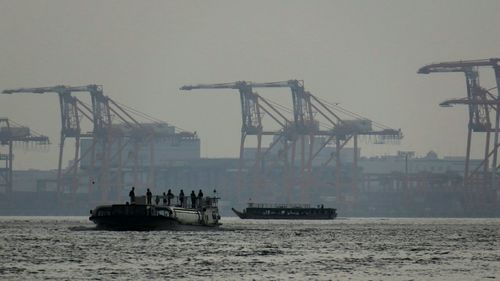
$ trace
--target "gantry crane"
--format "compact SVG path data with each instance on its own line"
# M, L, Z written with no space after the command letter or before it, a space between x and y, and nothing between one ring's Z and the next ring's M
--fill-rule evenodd
M287 142L284 151L288 156L288 150L291 149L290 159L289 177L293 178L287 181L295 181L295 157L297 141L300 141L300 152L301 158L300 173L302 197L305 198L304 187L307 183L303 180L307 177L305 174L311 171L311 161L306 161L305 153L306 149L306 136L308 141L307 144L309 148L309 159L312 154L312 149L314 145L314 137L315 133L318 129L318 123L314 121L313 113L310 100L310 96L305 91L303 81L297 80L286 80L288 81L268 82L259 83L257 82L246 82L246 84L252 88L290 88L292 96L293 122L287 126L285 131L291 142L289 146ZM287 182L287 186L291 185ZM287 187L287 191L291 188ZM274 142L270 145L273 146Z
M301 165L300 164L302 196L306 195L305 189L312 185L311 181L312 163L315 158L327 144L334 140L335 142L336 152L329 159L325 165L333 159L335 159L336 186L339 186L341 181L341 174L340 151L352 138L354 143L353 176L353 189L356 189L357 169L358 139L358 135L373 135L398 139L402 138L401 131L388 128L380 131L375 131L370 128L365 128L361 129L351 125L353 123L342 119L335 111L324 102L309 92L304 89L304 82L301 80L292 79L287 81L269 82L264 83L246 82L253 88L290 88L292 98L293 116L293 128L296 135L296 139L300 139ZM314 151L314 141L317 136L327 136L327 141L322 144L318 150ZM328 123L326 130L320 130L319 115ZM295 152L295 142L292 149L292 167L294 166ZM306 151L305 146L307 142L308 150L307 161L305 154Z
M318 124L314 122L313 113L310 102L310 95L304 89L304 84L302 80L286 80L288 81L268 82L259 83L255 82L245 82L252 88L290 88L292 95L293 117L294 122L294 126L297 132L301 134L306 134L313 130L317 130Z
M90 165L87 169L93 179L89 184L89 193L93 187L93 183L97 181L97 187L101 194L101 201L105 202L108 198L107 194L110 189L117 188L119 189L124 187L123 176L124 176L123 159L123 150L129 145L133 146L129 154L133 160L132 171L133 181L133 185L145 184L138 181L138 174L144 172L144 167L139 162L139 152L142 146L149 145L149 162L142 163L148 167L147 181L146 185L153 189L155 185L155 153L154 148L156 131L154 127L145 125L137 120L132 116L133 112L140 113L124 105L120 105L118 102L103 94L102 86L89 85L81 87L82 91L90 93L91 101L91 108L78 100L80 105L92 113L90 119L93 123L92 140L92 144L87 150L82 152L81 158L74 162L72 166L68 168L68 171L73 171L77 169L78 162L84 157L90 153ZM99 147L99 153L96 153L96 147ZM70 87L75 90L79 87ZM125 125L120 128L119 124ZM99 161L99 165L95 162Z
M90 154L91 159L90 172L89 176L95 180L89 181L89 193L96 180L100 191L105 194L104 189L112 185L121 185L122 162L121 155L122 150L130 141L134 140L134 148L138 150L142 142L153 139L151 130L146 129L116 102L103 94L102 86L93 84L84 86L66 86L62 85L50 87L22 88L4 90L3 94L26 93L33 93L37 94L56 93L59 98L61 123L57 180L57 192L64 192L65 178L70 177L70 191L74 193L79 186L78 171L78 165L82 158ZM114 116L136 133L124 143L118 143L116 151L109 149L115 140L121 141L122 136L112 128ZM62 165L66 138L75 138L74 156L70 166L64 171ZM109 165L112 158L119 158L117 179L119 184L112 184L108 181L111 174ZM90 95L91 102L90 106L73 96L74 92L84 92ZM80 138L92 138L92 145L80 154ZM81 127L82 116L92 123L92 132L82 132ZM137 150L134 154L134 182L137 182L138 162ZM96 159L96 146L100 146L99 159ZM96 169L96 160L100 160L100 168ZM148 178L155 177L152 172ZM150 157L153 159L153 152ZM155 168L150 165L151 169Z
M299 138L301 141L301 170L304 171L305 167L305 141L304 136L309 135L309 147L312 148L314 141L313 135L319 128L318 123L314 121L314 118L310 100L310 96L304 89L303 81L295 80L287 80L289 81L269 82L260 83L252 82L246 82L253 88L290 88L292 95L293 121L289 129L295 137L293 138L294 142L292 148L292 153L291 160L292 166L294 165L295 155L295 143ZM308 155L312 155L312 150L310 150Z
M259 185L261 181L261 169L262 159L273 146L281 140L286 144L294 136L288 132L290 121L268 101L253 91L252 86L248 82L242 81L227 83L190 85L181 87L180 90L211 89L235 89L239 91L240 97L242 122L239 159L238 184L239 192L241 193L243 184L242 175L242 171L245 165L244 156L245 144L247 137L251 135L256 136L257 140L257 146L254 165L254 181ZM267 131L263 129L262 121L262 117L264 113L268 115L279 125L281 129L277 131ZM271 146L262 154L262 136L277 136ZM286 156L284 162L284 169L288 166Z
M500 59L496 58L491 59L445 62L427 65L419 69L417 73L424 74L446 72L460 72L465 74L467 94L466 98L457 98L444 101L440 105L444 107L448 107L457 104L467 105L469 113L464 176L463 185L465 188L463 196L465 207L476 209L476 205L481 205L481 207L498 208L498 186L497 182L498 160L498 148L500 145L498 137L500 121ZM484 153L484 157L479 165L471 172L470 163L472 137L473 133L485 134ZM483 67L492 67L495 77L496 87L489 89L483 88L479 82L479 68ZM496 95L489 91L496 88L498 90ZM489 168L490 158L492 161L490 174ZM491 142L491 134L493 134L493 142ZM483 172L479 173L482 167Z
M0 161L5 162L5 164L0 169L0 187L4 187L7 194L13 191L13 144L17 142L28 143L33 143L37 145L49 145L49 138L43 135L31 134L29 127L19 126L11 126L12 121L7 118L0 118L0 146L7 146L7 153L0 153Z
M500 58L492 58L488 59L445 62L426 65L418 70L419 74L441 73L452 72L464 73L465 77L467 94L465 98L450 99L439 104L444 107L460 104L467 105L469 114L464 177L464 186L469 188L465 191L468 191L474 186L479 187L489 185L493 191L498 188L497 183L498 159L500 115ZM480 164L471 171L470 162L472 137L473 133L485 133L484 156ZM496 87L489 89L482 87L479 80L479 68L492 67L495 77ZM489 91L497 89L496 95ZM491 142L491 134L493 134L493 142ZM492 162L490 174L490 158ZM483 170L482 176L478 171ZM481 190L477 188L478 193Z
M336 153L324 164L327 165L332 159L336 159L336 172L337 186L340 186L340 151L350 139L354 138L355 156L353 164L357 167L357 135L372 135L400 139L402 136L401 131L387 128L381 131L363 130L350 126L348 122L341 119L332 109L319 99L304 89L303 80L288 80L286 81L258 83L242 81L223 84L203 84L192 86L183 86L180 90L205 89L238 89L241 97L242 117L242 135L240 147L240 171L242 167L244 144L246 135L256 134L258 139L257 155L256 159L260 160L261 138L263 134L260 110L262 109L260 101L269 104L264 98L253 92L253 88L290 88L292 96L293 121L288 121L286 117L280 114L285 124L274 118L282 126L282 130L269 133L279 136L270 145L268 150L276 145L278 139L285 137L285 149L284 154L288 156L290 149L291 153L288 176L293 177L295 166L295 149L297 141L301 140L301 162L300 169L301 173L300 182L303 199L305 195L305 189L312 184L309 181L312 170L312 161L330 141L335 140L336 144ZM329 129L320 131L319 121L315 118L316 113L323 116L329 124ZM328 140L320 146L318 150L314 152L314 140L316 136L327 136ZM308 138L308 156L306 161L305 151L306 137ZM286 186L288 191L290 182ZM269 115L273 116L270 112L266 111Z
M388 140L392 140L399 141L403 136L401 129L393 129L345 109L341 107L337 104L333 104L327 101L322 100L309 92L305 92L308 96L317 119L321 117L326 121L325 128L316 131L314 135L327 137L326 141L310 156L308 164L310 166L312 161L330 142L335 141L335 152L321 165L326 166L333 160L335 160L336 187L340 187L342 181L341 176L341 169L340 152L351 140L353 141L352 184L352 191L355 197L357 193L358 175L358 136L373 136L380 140L380 143L384 143ZM373 127L374 125L379 128L377 131ZM346 117L341 116L346 114Z
M60 107L61 125L59 148L58 168L57 179L57 189L58 193L63 192L62 173L62 167L64 147L66 138L75 138L75 153L73 161L77 162L79 158L78 156L79 152L80 139L83 137L91 137L91 134L81 132L79 112L88 118L92 118L78 106L79 104L76 98L72 96L72 92L81 90L79 86L75 88L59 85L60 86L48 87L8 89L3 91L4 94L25 93L32 93L39 94L54 93L58 94ZM76 168L72 178L72 190L76 190L77 185Z

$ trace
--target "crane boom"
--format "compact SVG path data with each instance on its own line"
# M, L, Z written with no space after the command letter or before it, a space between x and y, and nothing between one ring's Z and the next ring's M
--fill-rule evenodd
M289 88L296 87L294 88L302 87L303 89L303 81L295 80L289 80L285 81L271 82L258 83L252 82L248 82L249 85L254 88L278 88L291 87Z
M226 83L207 84L187 85L183 86L179 89L181 90L185 90L204 89L240 89L248 87L248 86L247 82L243 81L236 81L238 82Z
M269 82L265 82L261 83L257 82L242 81L238 81L229 83L203 84L191 85L186 85L181 87L180 90L206 89L239 89L247 87L254 88L303 88L303 81L299 80L286 80L288 81Z
M65 91L67 87L60 85L59 86L49 87L26 88L8 89L2 91L3 94L24 93L31 93L42 94L52 92L56 93Z
M488 59L476 60L456 61L437 63L427 65L420 68L417 73L422 74L427 74L435 72L464 72L470 69L477 67L486 66L490 66L494 67L500 65L500 58L492 58Z
M54 92L52 93L73 92L85 92L102 91L102 86L96 85L76 86L72 86L56 85L58 86L46 87L25 88L7 89L2 91L3 94L24 93L33 93L40 94L49 93Z
M182 90L211 89L236 89L239 91L241 103L242 123L242 132L249 134L261 134L262 130L261 115L260 111L259 98L257 94L253 92L251 87L244 81L237 81L230 83L202 84L184 86L179 89Z

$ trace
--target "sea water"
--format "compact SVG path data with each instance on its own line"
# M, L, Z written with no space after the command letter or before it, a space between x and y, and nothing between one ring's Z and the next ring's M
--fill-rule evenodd
M87 217L0 217L0 280L500 280L500 219L420 219L342 218L326 221L241 220L237 218L223 218L221 228L202 231L177 231L121 232L96 230Z

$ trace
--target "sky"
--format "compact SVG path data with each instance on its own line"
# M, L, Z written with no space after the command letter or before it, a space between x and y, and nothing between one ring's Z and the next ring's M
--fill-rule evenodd
M201 139L202 157L237 157L241 127L239 97L235 91L203 91L183 92L178 89L185 84L229 82L243 80L262 82L296 79L304 80L306 89L317 96L393 128L401 128L405 136L400 145L384 145L362 142L361 154L368 156L393 154L399 150L411 150L422 156L432 149L440 155L465 155L467 113L465 107L442 108L437 105L445 99L465 96L464 77L459 74L416 75L417 68L433 62L500 57L500 16L500 2L447 0L429 1L108 1L0 1L0 89L44 86L102 84L106 95L115 100L186 130L197 132ZM0 115L49 136L53 142L47 153L15 147L15 169L52 169L56 167L60 125L57 95L13 95L0 95ZM262 91L262 95L286 106L292 105L290 95L283 91ZM492 73L481 72L481 80L486 87L493 87ZM483 153L480 138L473 143L473 156ZM71 159L72 152L66 153L65 160Z

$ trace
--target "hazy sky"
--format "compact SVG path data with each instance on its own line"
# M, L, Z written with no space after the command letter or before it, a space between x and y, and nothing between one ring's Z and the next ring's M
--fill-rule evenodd
M463 59L500 57L500 1L188 1L14 1L0 0L0 88L47 86L62 84L74 85L103 84L106 94L121 102L187 130L197 131L202 140L202 156L207 157L237 157L239 144L240 124L239 98L235 91L199 91L183 94L177 89L184 84L225 82L241 80L272 81L303 79L307 89L316 95L404 132L405 138L400 146L384 146L362 143L363 155L388 154L400 150L415 150L419 156L433 149L441 155L461 155L465 153L466 107L440 108L437 104L445 99L465 96L464 78L461 74L416 75L417 68L432 62ZM56 95L0 95L0 114L50 136L53 143L49 153L26 152L16 148L15 168L55 168L60 121ZM266 92L266 96L288 106L292 103L287 92ZM482 73L485 86L493 86L489 73ZM481 146L476 142L474 154L479 155Z

